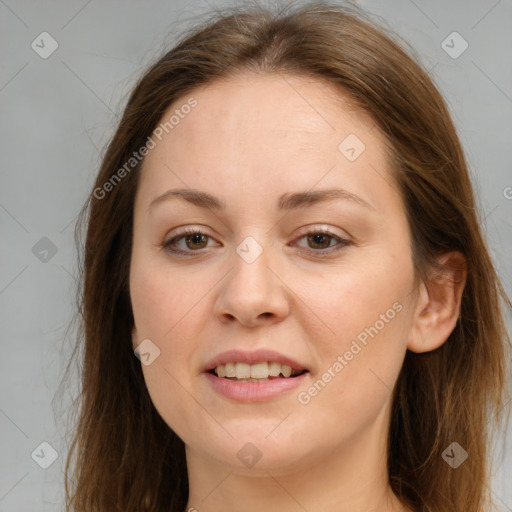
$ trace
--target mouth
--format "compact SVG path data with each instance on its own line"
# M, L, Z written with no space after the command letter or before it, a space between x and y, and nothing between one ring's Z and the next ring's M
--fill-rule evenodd
M307 369L293 368L291 366L274 361L264 361L253 364L240 362L229 362L224 364L220 364L206 372L218 378L239 382L254 383L271 381L272 380L289 380L297 378L306 373L309 373Z
M252 351L234 349L218 354L203 366L203 374L210 389L217 395L234 403L243 403L266 402L282 397L284 399L291 394L293 390L310 380L311 368L289 356L269 348L262 347Z

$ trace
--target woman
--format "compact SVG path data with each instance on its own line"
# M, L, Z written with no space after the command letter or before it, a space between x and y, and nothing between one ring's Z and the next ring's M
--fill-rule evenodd
M68 510L234 511L279 510L481 512L489 508L488 421L503 412L509 342L503 321L502 302L510 307L483 241L464 155L445 103L426 73L393 40L356 9L316 3L275 14L257 7L224 12L186 36L147 71L132 92L82 216L87 225L83 265L83 382L79 422L67 465L75 471L67 484Z

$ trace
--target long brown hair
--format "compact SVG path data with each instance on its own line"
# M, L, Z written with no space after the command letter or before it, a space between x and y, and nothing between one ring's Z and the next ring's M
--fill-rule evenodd
M468 276L463 294L459 321L447 341L437 349L420 355L408 351L394 390L388 449L389 482L397 497L417 511L446 512L483 512L490 505L489 472L490 423L504 416L510 342L504 322L503 307L512 308L495 270L484 241L464 154L445 102L428 75L387 29L383 29L357 8L316 2L274 11L256 5L224 9L182 36L179 42L147 69L131 94L115 134L106 151L94 188L84 208L76 231L82 254L80 298L81 331L78 342L82 371L77 423L66 466L67 511L160 511L183 512L189 495L184 444L157 413L146 388L139 361L133 355L131 340L133 317L128 289L134 202L141 161L127 169L126 162L146 143L170 104L192 93L195 88L246 70L317 77L331 82L347 93L358 107L371 115L391 144L396 184L404 203L412 236L411 248L416 275L427 280L435 268L436 256L455 249L466 256ZM455 441L469 453L467 460L455 470L441 458L442 452ZM85 244L81 243L80 232L86 226Z

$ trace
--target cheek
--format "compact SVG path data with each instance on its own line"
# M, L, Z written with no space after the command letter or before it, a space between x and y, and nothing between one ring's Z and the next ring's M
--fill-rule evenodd
M180 319L186 317L198 299L194 297L200 293L198 287L193 286L193 278L177 271L171 272L154 258L135 257L132 261L130 276L130 293L136 328L139 338L147 337L162 341L168 337Z
M314 387L307 389L302 404L310 399L319 415L334 414L339 420L339 415L352 414L364 422L364 416L373 414L388 399L401 368L406 350L410 320L409 296L413 273L408 261L400 262L391 254L387 256L381 253L379 259L370 259L349 265L323 277L322 282L303 280L300 291L310 311L303 310L314 322L303 322L302 327L307 333L308 339L313 340L319 363ZM316 313L314 318L310 310Z
M340 328L339 338L325 350L322 360L323 365L316 375L309 387L302 390L302 394L297 398L305 418L315 418L313 429L319 430L316 435L321 436L323 430L335 432L339 431L343 437L350 438L373 425L377 417L383 414L392 397L392 391L402 366L406 350L404 334L407 321L405 309L396 306L386 318L387 322L377 319L363 327L353 325L350 329L358 334L352 336Z
M179 383L183 386L189 387L190 375L198 370L194 365L194 355L196 355L201 333L195 312L194 305L200 300L193 294L187 294L174 279L171 287L171 283L153 273L134 277L133 308L138 341L148 338L158 347L159 357L149 366L143 366L144 376L148 390L157 409L163 404L172 409L181 407L181 400L186 401L187 397Z
M135 323L137 343L148 337L158 348L161 353L152 365L143 367L149 390L152 395L173 386L173 378L180 382L186 382L191 372L196 371L193 365L193 357L200 339L201 325L197 315L202 311L201 300L209 288L204 285L196 285L194 276L175 269L170 270L168 265L157 258L134 255L132 262L130 277L130 292Z
M191 360L195 351L194 340L198 338L193 319L194 304L197 303L200 290L190 285L190 277L180 276L174 271L172 277L167 270L149 257L146 261L134 257L130 277L130 286L132 305L138 342L148 338L158 347L159 355L150 365L142 365L144 380L154 406L170 427L181 437L186 436L188 427L197 420L195 404L187 391L190 387Z
M363 338L365 330L377 323L377 327L381 328L384 321L387 330L389 322L394 323L397 308L403 307L408 298L412 281L412 267L408 268L408 262L398 262L393 255L379 254L375 251L375 256L365 257L353 262L349 261L342 266L331 269L320 276L312 272L304 272L296 282L294 289L302 301L303 313L298 318L303 321L302 327L309 332L314 327L321 330L316 333L310 332L312 339L324 338L326 345L338 351L361 333Z

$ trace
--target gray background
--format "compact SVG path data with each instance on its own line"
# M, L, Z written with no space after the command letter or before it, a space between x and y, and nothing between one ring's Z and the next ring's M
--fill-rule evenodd
M74 310L76 259L72 234L76 217L97 172L100 155L113 130L130 89L147 63L173 41L175 36L199 14L223 3L214 0L128 2L116 1L28 1L0 0L0 120L1 159L0 220L3 242L0 249L1 350L0 367L0 511L63 511L63 466L66 450L66 414L69 391L59 400L55 397L73 342L73 331L66 331ZM379 16L411 44L448 101L467 154L480 204L490 247L509 295L512 291L512 188L511 158L512 146L512 0L413 0L361 0L360 5ZM502 510L512 511L512 429L510 425L507 444L497 446L506 452L493 480L492 489ZM53 445L60 457L45 471L30 456L43 440ZM43 60L30 45L45 30L58 42L57 51ZM442 42L455 30L468 42L468 49L455 60L443 49ZM37 449L33 458L43 463L50 456L47 448ZM454 42L452 52L461 49L461 39Z

